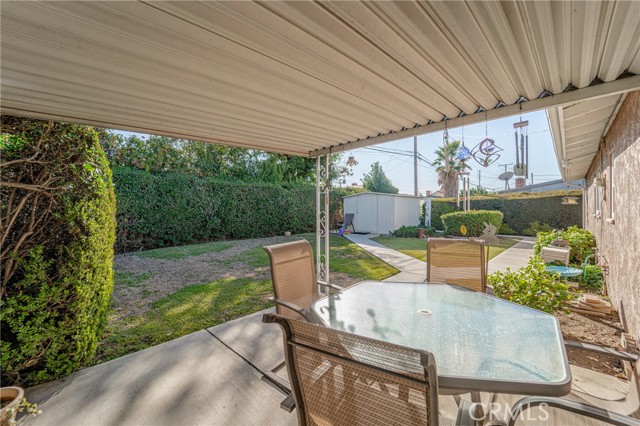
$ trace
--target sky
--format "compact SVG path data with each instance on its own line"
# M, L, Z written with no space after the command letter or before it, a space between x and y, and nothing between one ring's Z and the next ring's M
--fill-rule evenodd
M487 137L493 139L499 147L503 149L498 160L487 168L483 167L472 159L466 162L471 166L470 179L472 188L478 185L478 171L480 171L480 184L490 190L504 189L504 182L496 178L506 169L498 164L516 164L513 123L520 121L520 116L506 118L459 127L449 129L449 140L461 140L464 132L464 143L470 150ZM414 194L413 163L413 155L404 151L413 152L413 137L393 142L377 145L372 148L363 148L346 151L344 155L345 162L349 155L353 155L359 164L353 168L354 175L347 177L347 184L356 183L360 184L364 174L369 172L374 162L379 162L394 185L404 194ZM545 110L521 115L523 120L528 120L529 150L529 172L533 174L533 183L540 183L561 178L552 143L551 134ZM418 152L431 163L435 158L434 151L443 144L443 131L418 136ZM425 194L425 190L437 191L439 187L436 174L433 167L423 162L419 162L418 173L418 189L421 194ZM396 152L392 154L375 151L380 148ZM515 185L514 178L509 183L512 189ZM507 166L511 172L513 166ZM529 177L527 184L532 183Z
M449 141L464 139L465 146L471 149L487 137L493 139L498 147L503 149L498 160L486 168L471 159L466 163L471 166L470 181L472 187L476 187L480 176L480 184L489 190L497 190L504 189L504 182L499 180L498 176L505 171L504 164L512 164L506 168L511 171L516 159L513 123L520 121L519 115L506 118L449 129ZM346 185L354 183L360 184L364 175L370 171L372 163L379 162L387 175L401 194L414 194L413 161L413 137L370 147L344 151L343 160L346 161L351 154L359 164L352 169L354 174L346 178ZM551 134L546 114L544 110L522 115L522 120L529 120L527 130L529 137L529 172L533 174L533 183L540 183L561 178L552 143ZM418 136L418 153L430 163L435 159L434 151L443 144L443 131ZM432 165L419 160L418 173L418 192L424 196L425 190L438 191L437 176ZM130 132L117 131L126 136L134 134ZM514 178L509 183L512 189L515 185ZM530 175L526 184L531 183ZM379 149L387 151L383 153Z

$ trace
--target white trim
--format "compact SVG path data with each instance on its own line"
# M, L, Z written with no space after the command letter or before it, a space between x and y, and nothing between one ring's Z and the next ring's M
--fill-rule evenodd
M481 122L564 105L627 92L640 89L640 75L635 75L630 77L570 91L505 106L446 120L418 126L413 128L389 133L377 136L323 148L309 153L311 157L360 148L425 134L442 130L463 125L468 125Z

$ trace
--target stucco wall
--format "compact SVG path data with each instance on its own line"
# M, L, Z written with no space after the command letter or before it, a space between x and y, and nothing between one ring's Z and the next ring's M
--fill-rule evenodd
M625 328L636 338L640 336L640 90L628 94L607 134L598 154L591 166L586 180L585 209L585 227L596 235L601 263L608 264L609 272L606 278L608 291L613 303L620 312ZM600 216L595 216L596 202L596 190L600 190ZM604 175L605 181L604 187L596 187L594 178ZM611 203L612 199L614 204L612 209ZM612 180L615 185L612 189ZM613 173L611 166L613 161Z

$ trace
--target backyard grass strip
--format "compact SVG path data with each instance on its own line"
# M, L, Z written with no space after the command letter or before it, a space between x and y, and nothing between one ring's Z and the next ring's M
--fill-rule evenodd
M224 251L234 246L233 242L223 241L214 242L173 247L143 251L135 254L139 257L151 259L180 260L192 256L196 256L208 253L216 253Z
M377 237L372 239L388 247L415 258L422 261L426 261L426 239L389 237ZM521 240L517 238L512 238L498 237L500 242L496 245L491 245L489 252L489 260L495 257Z

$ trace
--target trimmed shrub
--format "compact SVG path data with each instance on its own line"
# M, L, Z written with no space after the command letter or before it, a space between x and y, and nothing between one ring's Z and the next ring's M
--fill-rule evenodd
M443 202L439 199L431 199L431 226L432 226L439 230L444 230L444 226L441 217L442 215L458 211L458 209L455 204L455 202ZM425 217L425 209L427 205L425 202L422 206L422 211L421 216L424 223Z
M533 222L537 221L541 224L545 224L556 229L566 228L573 225L582 225L582 196L581 191L549 191L538 193L519 193L497 194L489 196L473 196L470 203L472 209L481 210L500 210L504 215L503 221L518 235L523 235ZM432 210L432 224L437 227L442 226L438 218L443 214L458 210L454 198L441 198L431 200ZM561 205L562 197L566 195L578 196L579 200L579 205Z
M425 236L433 236L435 233L435 228L431 227L419 226L402 226L402 227L392 232L391 234L396 237L409 238L418 238L418 229L424 229Z
M491 224L499 230L502 223L503 215L500 211L471 210L466 212L458 212L448 213L441 216L444 228L446 234L461 236L460 229L464 224L468 232L463 236L476 237L481 235L485 228L485 222Z
M248 238L258 238L282 234L286 231L301 233L315 231L315 187L311 185L298 185L282 186L277 184L232 182L199 177L194 175L176 172L153 174L139 169L118 167L113 170L117 199L117 236L116 251L123 252L188 244L201 241ZM334 218L342 207L342 196L354 192L346 189L332 188L330 198L331 217Z
M99 142L99 133L91 127L12 117L2 116L2 185L0 193L3 208L2 227L3 231L2 278L1 354L2 384L33 384L67 375L92 359L106 321L113 284L113 247L115 236L115 201L110 169Z
M507 224L503 222L500 227L497 233L501 235L516 235L516 232Z
M552 230L553 229L550 225L546 224L541 224L537 221L535 221L530 224L530 226L523 231L523 234L529 236L535 236L540 232L548 232Z
M551 313L565 309L567 302L575 297L566 284L557 279L558 275L551 274L545 271L545 263L534 257L527 265L513 272L508 267L506 272L496 272L488 276L488 284L492 286L496 296L529 307Z
M587 230L575 226L571 226L565 230L553 230L545 232L539 232L534 243L534 255L539 256L542 247L549 246L556 240L567 240L570 248L570 255L569 262L572 264L582 265L587 256L595 252L596 242L594 235Z

